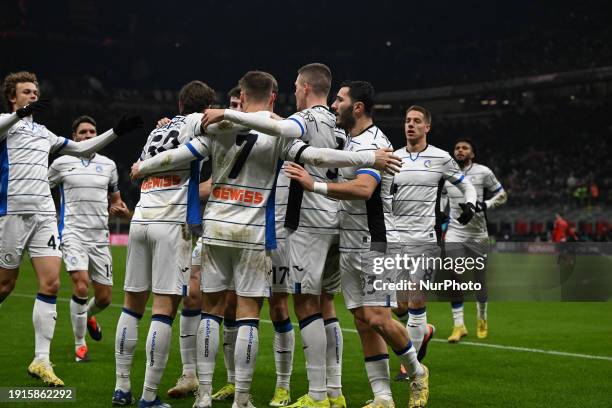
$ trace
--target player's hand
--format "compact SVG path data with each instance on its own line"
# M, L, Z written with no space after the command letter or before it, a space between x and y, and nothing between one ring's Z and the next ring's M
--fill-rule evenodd
M375 159L374 168L384 171L390 174L394 174L400 171L402 163L400 157L393 155L393 148L384 148L376 151L375 154Z
M311 192L314 191L314 180L306 170L301 166L297 164L289 162L286 165L284 170L288 177L297 181L301 184L304 189Z
M121 136L144 126L144 120L139 116L128 115L124 115L117 123L113 128L113 131L116 135Z
M487 206L485 201L478 201L476 202L475 211L477 213L486 211L487 207Z
M224 115L225 109L206 109L203 116L202 121L202 129L205 130L209 125L220 122L224 119Z
M137 180L143 177L141 176L140 171L140 161L138 161L134 163L131 168L130 177L133 180Z
M284 120L284 118L273 112L270 113L270 118L276 120Z
M473 217L476 211L476 207L472 203L468 202L466 203L459 203L459 207L461 208L462 212L458 218L457 219L458 222L463 225L467 225Z
M43 99L31 103L23 107L16 110L17 116L21 119L28 116L32 115L34 113L40 112L44 110L50 106L50 101L47 99Z
M171 119L164 117L157 121L156 128L159 128L164 126L171 122Z
M130 214L130 210L125 203L126 202L120 201L119 202L112 204L109 209L109 213L114 216L116 216L124 218L129 218Z

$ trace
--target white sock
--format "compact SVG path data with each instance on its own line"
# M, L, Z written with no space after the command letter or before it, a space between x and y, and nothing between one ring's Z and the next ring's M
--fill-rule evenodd
M130 372L134 351L136 347L138 336L138 326L142 315L123 308L121 315L117 324L115 343L116 377L116 384L115 388L127 392L131 390L130 377Z
M237 333L238 333L238 328L237 324L235 320L231 320L225 319L224 323L223 334L223 344L224 360L227 373L227 382L231 384L235 384L235 366L234 357Z
M200 309L195 309L191 310L183 308L180 317L180 338L179 342L180 346L180 351L183 368L182 374L186 376L196 376L196 359L197 333L201 317Z
M325 321L325 328L327 344L326 353L326 373L327 395L332 398L336 398L341 395L342 383L341 385L342 371L343 345L343 335L337 318L333 318Z
M172 325L173 319L169 316L158 314L153 314L147 338L146 347L146 366L142 397L146 401L153 401L157 396L157 390L167 363L170 347L172 335Z
M415 376L421 375L423 373L423 369L417 358L417 352L410 339L405 349L398 352L395 352L399 359L401 363L406 369L408 374L411 378Z
M366 371L374 397L382 398L388 400L392 399L392 394L390 386L390 381L389 358L388 354L375 355L377 356L366 357L365 364Z
M295 334L290 319L286 319L285 321L277 322L273 322L275 332L274 335L274 350L276 373L276 387L279 388L290 389L290 379L292 371L293 357L295 345Z
M327 343L323 321L321 314L316 314L300 321L300 327L302 340L306 363L306 367L309 384L309 390L308 394L315 400L323 400L327 397L326 376L326 353Z
M95 301L95 297L92 297L88 303L87 306L87 316L88 318L95 315L106 308L108 306L103 307L99 307L96 303Z
M408 321L406 326L410 340L411 340L417 352L418 353L428 329L427 326L427 319L426 310L424 306L423 308L419 309L410 309Z
M197 332L197 367L200 389L202 392L211 393L212 389L212 383L219 343L219 330L222 317L210 314L202 313L201 318Z
M487 302L481 303L482 302L477 302L477 310L478 318L481 319L487 320Z
M464 325L464 316L463 303L461 302L453 302L452 304L451 302L453 318L454 322L454 326L460 326Z
M258 335L258 327L259 319L243 319L237 321L238 327L235 349L235 382L236 388L235 401L242 401L248 398L255 368L259 342Z
M85 340L85 336L87 324L87 298L80 298L75 295L73 295L70 301L70 314L75 342L75 349L86 344Z
M35 335L35 358L40 360L49 361L50 350L50 346L54 333L57 318L56 307L57 296L51 296L38 293L34 302L33 313L32 317Z

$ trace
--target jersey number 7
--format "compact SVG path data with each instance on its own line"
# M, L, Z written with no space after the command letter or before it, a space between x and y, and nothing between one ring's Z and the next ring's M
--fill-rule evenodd
M236 146L242 146L245 142L246 144L241 150L232 168L229 173L228 178L233 179L237 178L249 155L252 149L258 138L257 134L248 133L250 134L241 134L236 136Z

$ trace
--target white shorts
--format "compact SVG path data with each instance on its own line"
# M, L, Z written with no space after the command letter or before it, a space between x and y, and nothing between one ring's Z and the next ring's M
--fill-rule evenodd
M271 261L265 251L204 244L202 252L201 290L205 293L213 293L231 289L235 285L235 290L238 295L246 297L271 297Z
M334 243L330 248L325 261L322 284L322 288L325 293L332 295L337 294L341 292L341 279L339 259L340 258L339 247L339 243Z
M7 269L17 269L21 263L24 249L28 251L30 258L45 257L52 256L59 257L63 256L59 248L60 243L56 218L55 216L45 216L36 214L28 215L6 215L0 217L0 267Z
M190 256L191 250L191 232L186 224L131 224L129 233L126 272L124 291L141 292L151 290L155 293L160 294L186 295L191 262Z
M81 271L87 271L91 280L99 284L112 286L113 282L112 271L112 259L109 246L97 245L88 245L83 243L78 240L71 239L62 241L61 249L63 256L63 261L68 272Z
M434 243L416 243L402 244L401 253L403 257L408 256L408 268L403 268L398 271L398 279L412 282L418 285L420 281L427 282L433 282L435 279L435 275L440 262L441 250L438 244Z
M487 257L489 250L490 244L488 236L474 236L470 237L463 234L456 233L452 228L445 236L445 251L447 256L455 258L456 257Z
M272 293L291 293L290 291L288 275L289 269L289 262L287 250L287 239L282 240L277 240L277 249L270 251L270 257L272 266L271 277Z
M339 240L339 235L315 234L301 231L299 229L290 233L287 238L290 265L288 280L291 293L296 294L303 294L320 295L322 291L324 269L329 252L333 244L338 244Z
M197 241L195 246L192 252L192 267L197 266L200 270L200 277L199 279L201 283L201 269L202 259L203 253L202 255L203 244L201 236ZM218 287L222 284L219 282L215 282L215 276L209 276L207 284L213 287ZM235 290L233 278L229 285L227 290ZM200 283L200 291L202 286ZM193 276L193 270L192 273Z
M342 290L346 306L349 310L365 306L397 307L396 296L395 290L389 290L388 286L382 285L385 283L395 283L397 274L395 269L386 269L381 273L374 273L373 266L373 262L374 258L385 256L385 253L374 251L368 251L366 252L340 252L340 270L341 274Z

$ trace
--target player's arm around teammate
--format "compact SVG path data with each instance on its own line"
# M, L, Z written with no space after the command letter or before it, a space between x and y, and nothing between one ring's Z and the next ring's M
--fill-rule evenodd
M341 251L345 237L345 252L341 253L342 283L345 301L355 319L355 323L359 333L366 362L366 368L375 399L371 406L393 406L389 381L387 345L391 346L403 364L408 367L412 382L412 393L409 406L424 406L429 394L427 369L417 361L415 350L404 327L392 318L389 306L394 302L394 294L387 291L366 291L363 283L371 273L364 269L363 258L375 250L371 244L366 248L359 247L361 241L378 244L397 241L396 234L390 209L390 199L388 191L392 182L388 176L383 177L374 169L341 168L342 176L350 181L338 183L317 183L300 165L290 164L285 171L289 177L299 182L305 190L344 200L343 209L352 216L367 213L357 224L351 224L348 218L340 217ZM388 141L372 122L373 98L373 88L368 82L354 81L343 84L332 107L337 117L337 125L348 131L352 139L347 148L359 150L373 150L381 144L391 147ZM365 237L357 239L349 237L352 229ZM370 217L370 212L378 214L377 221ZM355 201L355 206L347 204ZM377 233L372 229L374 223Z

